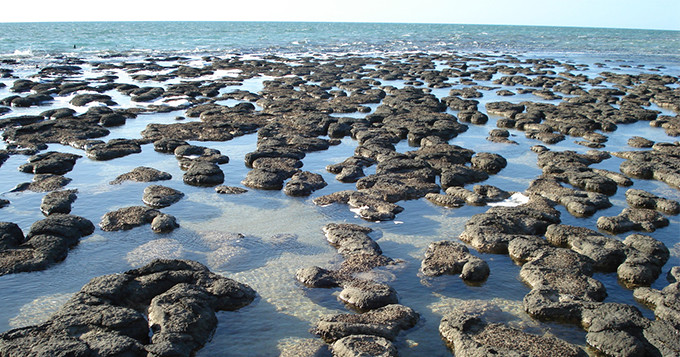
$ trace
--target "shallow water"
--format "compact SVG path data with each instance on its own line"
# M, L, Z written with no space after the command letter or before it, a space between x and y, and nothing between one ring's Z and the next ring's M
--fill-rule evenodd
M306 338L315 338L309 331L315 320L324 314L349 311L337 298L338 289L307 289L294 280L296 269L314 265L332 267L342 261L335 249L328 244L320 228L331 222L357 223L375 229L371 235L378 243L386 256L404 261L393 268L377 269L375 278L390 284L399 294L400 302L416 310L422 318L416 327L399 335L397 345L402 356L435 356L450 355L436 330L442 315L465 301L487 301L498 305L507 313L498 320L535 332L549 331L556 336L581 345L585 344L585 332L577 326L535 322L523 312L521 301L529 289L518 277L520 268L508 256L474 253L490 263L491 273L488 280L477 286L467 285L456 276L425 278L417 274L423 254L431 242L445 239L456 240L470 216L487 211L488 207L466 206L454 209L439 207L423 199L399 202L406 209L392 222L365 222L343 205L317 206L311 202L316 197L356 186L336 181L324 168L353 155L356 141L346 138L326 151L310 153L304 159L304 170L321 174L329 185L306 198L290 198L281 191L250 190L242 195L218 195L213 189L188 186L182 182L182 173L174 156L155 152L151 144L143 145L142 152L110 161L93 161L83 156L66 176L74 180L65 188L77 188L79 192L71 213L85 217L97 224L105 213L126 206L141 205L142 192L148 183L125 182L119 185L109 185L110 181L138 166L150 166L172 174L172 180L158 183L183 191L183 200L161 211L176 216L181 227L169 234L154 234L147 225L122 232L104 232L98 229L70 251L66 260L44 271L0 276L0 331L40 323L92 277L120 272L142 265L157 257L193 259L207 265L211 270L248 284L258 292L255 303L234 312L218 312L219 324L212 340L196 355L275 356L282 346ZM486 141L487 133L495 128L498 117L491 116L487 125L473 125L449 143L475 150L498 153L507 159L509 166L484 182L511 191L523 192L542 171L536 166L536 154L528 149L540 142L526 138L523 131L511 130L511 138L519 145L497 144ZM13 155L0 168L0 196L13 202L0 210L0 220L16 222L26 233L33 222L43 218L39 208L44 193L9 192L17 183L30 181L32 175L19 172L16 168L25 162L26 156ZM223 142L190 142L219 150L230 157L230 163L222 166L225 173L225 185L239 186L249 169L244 166L244 155L256 149L256 133ZM626 145L630 136L641 136L659 142L676 141L661 130L641 122L620 127L609 136L605 151L634 150ZM671 257L653 287L660 288L666 285L665 276L671 267L680 264L680 217L671 215L669 226L648 234L665 243L671 251ZM148 123L173 123L184 111L160 114L143 114L112 131L104 140L121 137L138 138ZM614 207L599 211L594 217L576 218L559 205L562 223L593 228L598 216L616 215L627 206L624 194L627 188L620 187L610 199ZM594 276L605 284L608 294L606 301L634 304L648 317L653 318L653 312L633 300L631 291L619 285L615 274L598 273ZM646 190L666 198L680 200L680 191L661 182L635 179L632 187ZM518 89L477 81L498 88L483 92L479 107L484 112L484 104L491 101L545 101L530 94L502 97L495 94L496 89ZM576 138L568 137L565 141L549 146L552 150L572 150L582 153L590 149L573 143ZM255 77L229 89L260 90L266 77ZM618 172L621 159L613 157L593 166ZM598 60L590 57L585 75L596 75L619 64L615 62L608 68L597 68L592 64ZM41 112L51 107L18 109L0 118ZM134 106L127 97L113 91L107 92L122 107ZM51 144L48 149L80 154L84 152L63 145ZM397 145L398 152L417 150L403 141ZM67 105L68 98L60 98L52 104L56 107ZM448 88L431 91L440 98L448 94ZM7 88L0 88L0 98L10 95ZM668 68L668 74L677 74L677 68ZM385 85L404 86L398 80ZM665 115L676 115L667 110L660 109ZM621 240L630 233L615 236Z

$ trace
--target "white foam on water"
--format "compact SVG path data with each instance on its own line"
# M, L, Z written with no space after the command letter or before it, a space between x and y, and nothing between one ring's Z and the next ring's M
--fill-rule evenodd
M515 207L529 202L529 197L524 195L524 194L518 192L516 193L515 193L509 198L503 201L497 202L488 203L489 207L490 206Z

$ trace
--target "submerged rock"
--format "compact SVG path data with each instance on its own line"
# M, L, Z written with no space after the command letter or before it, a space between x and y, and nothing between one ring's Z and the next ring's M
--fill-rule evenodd
M248 190L243 188L230 186L221 185L215 187L215 191L220 194L242 194L248 192Z
M32 355L37 350L46 355L90 355L113 356L129 355L190 356L208 342L217 325L216 310L236 310L251 303L255 297L255 292L248 286L210 272L207 268L197 262L176 260L155 260L146 266L120 274L114 274L94 278L44 323L8 331L0 335L0 354L9 356Z

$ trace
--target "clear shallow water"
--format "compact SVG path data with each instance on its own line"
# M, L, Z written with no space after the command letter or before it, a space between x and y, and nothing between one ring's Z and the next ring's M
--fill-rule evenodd
M353 187L339 182L324 167L353 155L356 142L346 137L339 146L306 155L303 169L323 175L329 185L306 198L288 198L283 192L251 190L244 195L218 195L211 189L185 185L174 155L156 153L151 145L143 145L141 153L101 163L82 157L67 176L74 180L66 187L80 190L72 212L96 222L107 212L124 206L141 205L142 190L149 184L130 182L112 186L107 183L119 175L143 164L171 173L174 179L159 183L185 192L183 200L162 210L177 217L182 227L170 234L156 235L146 226L123 232L97 231L71 250L66 260L45 271L0 276L0 331L41 322L93 277L127 270L159 257L196 259L213 270L250 285L259 293L256 302L236 312L218 312L219 324L212 341L196 355L275 356L283 345L313 336L307 331L322 314L348 311L336 298L338 289L307 289L293 280L296 269L313 265L331 267L342 260L326 242L321 227L330 222L352 222L375 228L373 235L386 256L405 261L397 268L379 270L376 275L399 291L400 302L415 309L423 318L415 328L401 333L397 341L401 356L437 356L450 355L436 331L442 315L461 303L480 300L498 304L508 313L499 319L534 332L546 330L575 343L584 344L584 332L576 326L538 323L522 313L521 300L530 289L517 278L520 268L504 255L478 254L491 265L491 276L480 286L468 286L455 276L424 279L417 274L424 251L432 241L457 238L470 216L484 212L488 207L440 208L423 199L398 203L406 209L394 221L377 223L361 221L345 205L314 206L313 198ZM542 58L546 52L558 60L590 65L579 73L596 77L602 70L636 74L646 72L679 75L677 32L441 25L359 25L346 32L346 24L149 23L117 24L98 23L83 31L84 24L0 24L6 30L0 43L0 53L19 61L14 74L27 78L36 72L35 64L59 63L61 55L74 55L89 61L133 61L161 53L186 55L196 67L205 53L227 56L225 52L270 53L293 56L311 52L396 52L404 50L453 51L504 51L521 54L519 58ZM509 166L483 183L522 192L541 171L536 165L536 154L528 149L541 142L526 139L522 131L509 130L519 145L495 144L485 140L499 118L492 116L486 125L474 125L450 142L473 150L499 153L508 160ZM14 155L0 167L0 195L13 203L0 210L0 220L16 222L26 232L32 223L43 218L38 208L44 193L8 193L16 184L32 178L16 169L27 157ZM223 167L226 185L239 186L248 171L242 158L256 148L256 133L224 142L191 142L220 150L232 159ZM632 135L662 142L677 141L645 122L619 126L617 132L609 133L605 151L635 150L626 145ZM669 246L672 256L653 288L666 286L665 275L672 266L680 264L680 217L670 216L671 225L649 234ZM183 111L142 115L113 130L104 140L121 137L138 138L148 123L172 123ZM625 187L610 198L614 206L588 218L575 218L560 206L562 223L594 228L598 215L616 215L626 206ZM635 304L650 318L654 313L633 301L631 291L620 286L614 274L598 274L594 276L605 284L609 295L607 300ZM640 188L670 199L680 200L680 191L658 181L634 180L633 188ZM502 87L483 92L479 108L489 101L545 101L530 94L500 97L495 90L518 88ZM237 89L258 92L265 77L256 77L224 89L222 94ZM588 151L570 138L549 147L554 150ZM16 109L0 118L42 112L51 106ZM114 91L106 92L122 107L140 105ZM593 166L616 171L623 160L614 157ZM144 85L166 85L170 83L133 82L123 71L115 71L123 82ZM220 244L235 232L245 235L237 244ZM52 144L48 149L83 154L80 150ZM83 78L96 78L89 65L83 65ZM399 152L417 150L403 141L396 146ZM56 98L53 107L67 106L70 97ZM431 91L440 98L449 94L449 88ZM383 85L405 86L401 81L383 81ZM0 89L0 99L11 95L7 87ZM448 44L441 37L454 38L457 30L459 37ZM16 79L0 79L9 86ZM26 37L7 34L25 31ZM49 37L44 34L46 28L54 30ZM496 86L489 82L477 81L482 85ZM79 41L74 52L70 43ZM604 61L604 69L593 65ZM478 41L483 35L493 40ZM676 115L663 109L662 114Z

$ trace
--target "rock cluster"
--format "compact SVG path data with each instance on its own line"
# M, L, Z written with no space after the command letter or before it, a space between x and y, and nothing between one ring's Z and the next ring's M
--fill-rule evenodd
M255 297L255 291L248 286L210 272L207 268L197 262L172 260L156 260L143 267L120 274L105 275L91 280L49 319L41 324L8 331L0 335L0 354L8 356L34 355L109 356L133 355L166 356L190 356L208 342L217 325L216 310L236 310L251 303Z
M327 270L316 266L301 269L296 272L296 279L308 287L319 288L342 287L338 298L349 305L364 312L360 314L344 314L325 316L317 322L314 332L322 337L327 343L333 343L332 348L335 353L353 346L350 350L361 351L361 345L370 345L378 351L391 351L395 349L391 342L401 330L409 329L415 325L419 317L417 313L408 307L399 305L396 291L388 285L363 278L357 277L357 274L372 271L374 268L398 264L390 258L383 256L379 245L368 236L372 229L352 224L328 224L323 228L328 242L337 248L339 253L345 258L338 270ZM387 356L395 355L392 351Z
M477 307L476 311L468 311L464 308L457 308L443 317L439 326L440 333L445 342L450 346L455 355L472 356L491 356L495 355L512 356L572 356L584 357L588 355L580 348L554 337L534 335L499 323L492 323L486 320L485 316L488 312L483 309L494 310L494 307Z
M92 234L95 228L90 221L82 217L65 214L54 213L44 219L33 223L26 237L16 224L9 222L0 222L0 275L23 272L43 270L60 261L64 260L68 254L69 249L78 244L80 238Z

